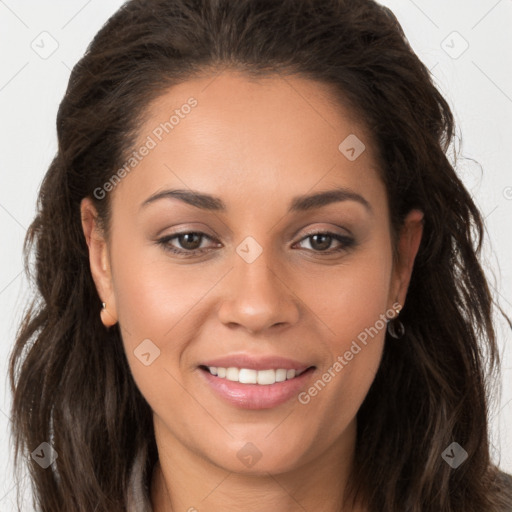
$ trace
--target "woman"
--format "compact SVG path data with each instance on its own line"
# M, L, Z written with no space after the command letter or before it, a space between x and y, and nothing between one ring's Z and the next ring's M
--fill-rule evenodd
M46 511L315 510L354 512L512 511L511 479L492 464L489 452L487 385L498 365L490 292L478 259L483 233L482 217L445 155L455 129L451 111L407 41L393 13L373 1L130 0L106 23L74 69L57 117L59 148L41 187L38 213L28 233L26 252L35 244L38 296L21 327L10 363L16 455L29 451L36 509Z

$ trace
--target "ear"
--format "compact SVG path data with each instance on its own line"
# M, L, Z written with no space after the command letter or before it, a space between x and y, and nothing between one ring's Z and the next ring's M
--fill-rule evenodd
M392 302L398 302L403 307L406 297L412 273L414 263L420 244L423 232L423 223L424 213L418 210L411 210L406 217L399 234L398 245L398 255L394 270L393 278L392 295L389 300Z
M97 211L91 199L87 197L81 201L81 212L82 226L89 252L90 269L99 297L106 305L105 309L101 309L101 320L107 328L117 323L117 316L115 298L113 290L112 276L107 242L99 225Z

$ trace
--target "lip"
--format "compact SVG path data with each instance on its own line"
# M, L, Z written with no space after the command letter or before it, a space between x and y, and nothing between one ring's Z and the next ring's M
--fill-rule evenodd
M300 392L307 384L314 372L315 367L311 366L302 374L292 379L268 385L248 384L244 384L215 376L210 373L207 369L199 368L200 374L210 388L219 397L230 404L239 408L255 410L273 408L287 402L291 399L298 396ZM270 369L267 365L265 368Z
M230 367L243 368L256 370L277 369L294 369L298 371L302 371L313 365L307 364L292 359L276 356L261 356L257 357L246 354L234 354L203 362L200 364L203 366L210 366L227 368Z

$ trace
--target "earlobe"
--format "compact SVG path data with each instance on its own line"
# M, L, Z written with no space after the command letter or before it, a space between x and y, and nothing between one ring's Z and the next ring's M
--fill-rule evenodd
M91 273L100 299L101 309L100 316L103 324L107 327L117 324L117 316L115 300L113 290L112 275L110 269L108 247L106 240L98 223L98 215L95 207L90 198L84 198L81 203L81 211L82 227L88 248Z
M116 324L118 322L117 321L116 317L111 314L108 308L107 303L103 302L102 304L102 308L100 313L100 317L102 322L105 326L106 327L110 327Z
M398 244L398 258L397 267L398 288L396 296L400 304L404 305L408 288L412 274L415 259L419 249L423 233L423 225L424 213L418 210L411 210L405 219L400 234Z

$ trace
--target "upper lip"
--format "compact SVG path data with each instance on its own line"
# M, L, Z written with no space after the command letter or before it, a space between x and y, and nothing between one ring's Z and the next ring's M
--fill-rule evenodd
M233 355L228 355L214 359L202 363L203 366L227 368L231 367L258 370L275 369L294 369L299 371L304 370L312 366L292 359L278 356L253 356L246 354L237 354Z

